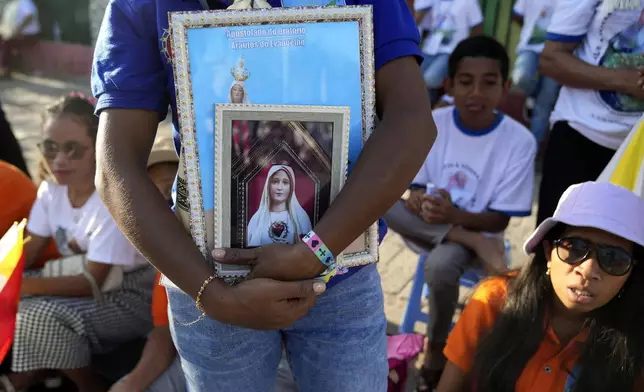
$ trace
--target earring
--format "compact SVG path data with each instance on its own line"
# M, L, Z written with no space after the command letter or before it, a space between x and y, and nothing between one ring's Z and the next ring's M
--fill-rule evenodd
M545 273L548 277L550 274L550 267L548 267L546 273Z

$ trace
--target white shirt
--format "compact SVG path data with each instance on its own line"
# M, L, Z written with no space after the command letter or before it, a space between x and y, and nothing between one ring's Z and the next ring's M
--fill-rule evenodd
M450 54L461 41L468 37L471 29L483 22L483 15L478 0L432 0L431 6L431 31L429 36L423 43L421 48L423 52L428 55L433 55L441 53ZM426 9L428 4L423 4Z
M517 53L524 50L539 53L542 52L546 39L547 30L554 10L555 0L517 0L512 11L523 18L523 23L519 43L517 47Z
M644 66L644 20L643 16L644 0L641 0L639 9L621 9L610 12L606 11L603 2L595 0L557 0L555 11L548 29L548 40L567 42L580 42L575 53L578 58L590 64L611 68ZM595 143L614 150L618 148L644 111L644 101L639 101L623 94L574 88L563 86L551 118L551 123L567 120L570 126Z
M81 252L86 253L87 260L94 262L135 267L146 265L147 261L140 255L120 231L107 209L96 192L79 208L73 208L69 199L67 187L43 181L38 190L38 195L30 214L27 225L27 230L35 235L54 238L61 256L70 256L75 254L70 242L74 240Z
M18 33L26 35L32 35L37 34L41 31L38 19L38 10L32 0L13 0L4 6L2 18L2 28L0 31L5 35L10 33L24 21L28 16L33 15L32 20Z
M531 212L533 193L534 173L534 162L536 151L536 140L529 130L512 118L500 114L496 123L487 130L479 131L468 130L460 123L456 107L446 107L432 111L439 135L413 183L423 185L430 183L447 190L450 194L455 205L464 210L475 213L497 211L512 216L529 216Z

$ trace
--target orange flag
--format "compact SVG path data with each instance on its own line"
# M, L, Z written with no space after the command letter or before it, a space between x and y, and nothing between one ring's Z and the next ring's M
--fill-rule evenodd
M24 254L23 250L24 242L24 234L26 219L21 222L14 224L5 234L0 240L0 362L3 361L11 346L13 338L18 304L20 296L20 291L24 266Z

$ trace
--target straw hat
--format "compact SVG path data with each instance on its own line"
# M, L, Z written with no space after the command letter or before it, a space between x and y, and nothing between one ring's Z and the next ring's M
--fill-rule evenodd
M149 157L147 167L149 168L154 165L160 163L178 163L179 160L174 147L174 142L172 137L164 135L158 135L156 138Z

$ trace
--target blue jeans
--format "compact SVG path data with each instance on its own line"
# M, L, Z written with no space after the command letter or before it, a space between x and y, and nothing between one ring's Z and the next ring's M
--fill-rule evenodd
M221 392L266 392L275 390L277 370L284 342L294 378L301 392L354 392L359 391L386 392L387 387L388 365L386 350L386 322L380 277L374 264L361 269L352 276L334 286L318 298L316 306L303 318L287 329L280 331L257 331L220 323L209 318L191 326L180 325L196 319L199 314L192 299L179 290L168 287L171 326L174 342L178 349L190 392L216 391Z
M549 119L557 98L560 86L557 82L548 77L538 74L538 67L540 54L532 51L522 51L517 56L512 74L512 80L513 84L522 90L527 97L532 97L536 100L531 120L531 131L539 143L543 140L549 129Z
M443 80L447 77L449 72L448 65L449 55L440 53L433 55L425 55L421 66L421 70L427 87L430 93L433 102L437 97L437 90L443 86Z

